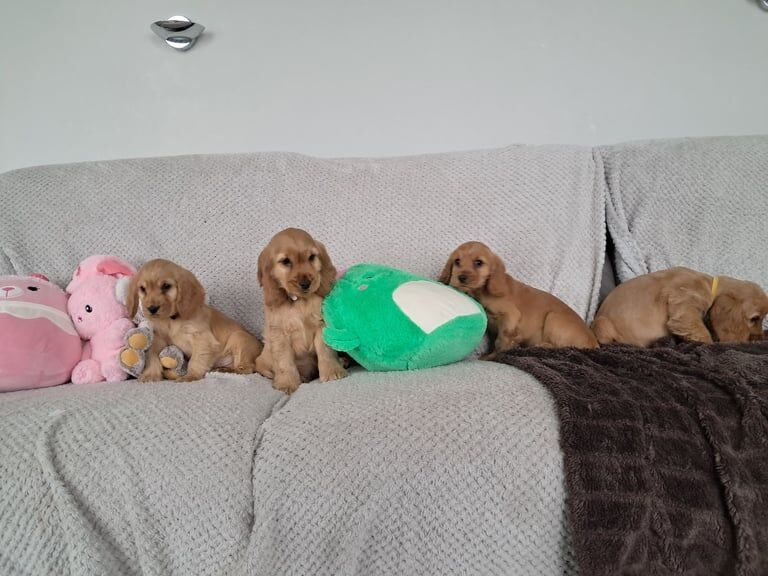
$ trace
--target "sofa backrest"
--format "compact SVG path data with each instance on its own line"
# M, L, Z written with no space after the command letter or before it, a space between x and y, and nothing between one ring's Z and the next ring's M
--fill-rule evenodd
M43 273L64 287L79 261L91 254L116 254L138 265L156 256L172 259L195 272L206 287L212 304L259 334L263 326L262 294L255 278L258 254L273 234L288 226L302 227L324 243L339 270L359 262L376 262L436 278L452 249L472 238L486 242L501 255L512 275L561 297L586 318L595 312L605 251L604 190L603 170L589 148L556 146L516 146L493 150L385 159L332 160L282 153L154 158L37 167L0 174L0 274Z
M768 291L768 136L751 136L669 140L631 143L597 149L605 167L608 191L607 206L607 223L615 248L615 267L619 280L625 281L639 275L681 264L711 274L722 274L757 282Z

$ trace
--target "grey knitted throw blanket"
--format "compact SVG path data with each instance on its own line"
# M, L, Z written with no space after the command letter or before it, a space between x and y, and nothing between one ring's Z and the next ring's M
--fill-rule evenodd
M664 340L648 350L615 345L595 350L517 349L501 355L499 361L527 371L544 383L553 394L560 420L561 443L565 461L568 515L575 550L582 575L649 574L730 574L742 576L768 574L768 341L739 345L702 345Z

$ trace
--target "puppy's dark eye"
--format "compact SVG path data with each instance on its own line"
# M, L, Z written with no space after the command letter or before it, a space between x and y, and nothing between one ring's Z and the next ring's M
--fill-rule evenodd
M311 254L309 257L309 262L314 262L316 258L316 256L315 254Z
M750 323L753 324L757 324L760 319L760 316L758 315L753 315L749 320Z
M479 259L476 259L474 262L475 267L480 267L483 265L483 261Z
M86 305L85 307L85 311L88 313L91 313L93 310L91 306L90 305Z
M161 290L162 292L166 292L171 289L171 284L167 282L164 282L161 286Z
M146 292L146 288L143 286L142 285L139 289L142 294L145 294Z
M37 291L38 291L39 288L35 286L28 286L27 289L34 292Z
M454 264L458 266L459 264L460 266L460 260L461 259L457 258L454 260Z
M288 258L283 258L278 262L284 266L289 267L291 266L291 260Z

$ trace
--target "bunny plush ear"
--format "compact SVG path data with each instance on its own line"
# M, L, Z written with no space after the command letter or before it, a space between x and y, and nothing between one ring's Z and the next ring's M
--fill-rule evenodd
M130 264L116 257L107 255L94 255L85 259L79 264L74 273L72 280L67 287L66 291L71 294L87 279L96 276L112 276L119 279L124 277L131 276L136 272L135 268Z
M115 296L117 301L126 306L127 301L127 297L130 283L130 277L124 277L117 280L115 287Z

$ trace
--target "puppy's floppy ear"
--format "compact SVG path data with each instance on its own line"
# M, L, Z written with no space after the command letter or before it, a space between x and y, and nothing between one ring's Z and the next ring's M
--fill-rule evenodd
M444 284L449 285L451 280L453 264L457 255L455 251L451 253L438 278L438 281Z
M265 307L272 307L277 305L285 300L285 296L282 292L277 282L272 275L272 270L274 263L274 259L271 248L268 246L259 254L257 269L257 276L259 283L263 290L264 300Z
M138 308L139 298L138 292L140 272L131 276L126 296L125 306L131 320L135 317Z
M744 316L742 301L730 294L722 294L717 296L709 312L711 326L717 341L724 342L745 342L749 340L749 327Z
M503 261L495 254L491 253L488 264L490 267L490 274L486 283L486 288L489 294L493 296L503 296L506 292L506 270Z
M321 261L321 282L319 288L318 286L317 294L323 297L327 295L331 290L336 279L337 272L332 262L324 245L320 242L314 241L318 250Z
M188 316L196 310L204 305L205 301L205 292L203 286L194 275L189 271L181 268L176 275L176 288L177 292L176 299L176 312L183 317Z

